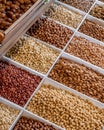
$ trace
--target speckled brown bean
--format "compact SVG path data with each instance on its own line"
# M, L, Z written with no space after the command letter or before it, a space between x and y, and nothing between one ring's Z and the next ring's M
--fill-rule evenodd
M93 15L93 16L98 18L104 20L104 4L102 5L101 6L96 4L91 11L90 14Z
M84 38L75 36L72 40L68 47L67 46L66 52L67 52L78 57L83 59L87 61L92 63L93 64L98 66L104 68L104 46L98 45L100 44L93 43L88 40Z
M49 76L50 77L55 80L65 85L81 92L102 102L104 103L104 75L101 74L96 72L93 70L85 66L72 61L64 58L61 58L56 64L50 73Z
M30 98L31 94L34 92L38 85L41 80L41 78L26 71L16 67L12 65L5 62L0 61L0 96L1 96L19 105L24 106L29 98Z
M29 130L57 130L51 126L41 122L40 121L25 117L21 117L17 123L13 130L24 130L22 129Z
M51 20L49 20L46 18L42 18L40 19L31 27L27 33L30 35L42 40L49 43L50 44L51 44L62 49L66 45L73 33L71 30L66 27L63 26L58 24Z
M85 33L85 34L90 36L103 42L104 42L104 27L94 22L87 20L85 20L83 24L81 26L79 30L80 32Z
M77 28L83 18L83 16L77 12L76 12L64 7L64 6L56 4L52 4L49 9L45 12L45 15L49 17L54 20L58 21L62 23L72 27Z
M58 0L60 1L75 7L82 10L86 12L88 12L91 7L93 4L95 0Z

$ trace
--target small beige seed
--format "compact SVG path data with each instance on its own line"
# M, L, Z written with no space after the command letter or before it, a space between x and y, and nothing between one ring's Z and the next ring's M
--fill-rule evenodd
M51 66L52 65L59 54L58 52L51 48L43 44L31 37L23 37L25 38L21 38L17 43L7 54L7 56L14 60L23 64L33 69L43 73L47 73L47 72Z
M13 108L2 103L0 103L0 130L8 130L11 125L17 116L19 112L20 111L16 110Z
M62 127L66 129L67 130L94 130L94 129L98 130L102 130L102 126L104 125L104 109L101 109L95 106L90 102L87 100L82 99L79 97L67 91L60 89L53 87L55 86L47 85L42 85L42 86L36 95L34 96L33 97L28 106L27 109L32 112Z
M45 15L48 16L53 19L67 25L72 27L77 28L77 27L80 23L83 18L84 17L80 14L76 12L70 10L66 8L61 5L54 4L46 11Z

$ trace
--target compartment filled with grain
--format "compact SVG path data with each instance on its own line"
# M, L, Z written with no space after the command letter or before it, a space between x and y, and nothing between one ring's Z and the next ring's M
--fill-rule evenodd
M79 13L74 11L72 11L72 10L65 7L60 4L52 4L49 9L45 12L45 15L49 17L54 20L58 21L68 26L72 27L77 28L81 21L82 21L83 17L84 16Z
M91 21L87 19L86 19L81 26L79 30L81 32L96 39L101 41L104 42L104 26L101 25L95 22Z
M104 4L102 5L100 5L96 4L93 8L90 13L91 15L98 18L102 20L104 20Z
M104 126L104 108L101 108L96 106L92 103L91 102L73 94L72 93L62 89L58 88L55 87L49 84L43 84L40 89L37 93L32 99L27 107L28 110L54 123L66 129L67 130L94 130L94 129L98 130L102 130L103 126Z
M56 129L50 125L47 124L34 119L23 116L18 120L18 121L13 129L14 130L24 130L22 129L29 130L59 130L57 129Z
M24 37L22 38L15 44L13 48L11 48L7 54L7 56L13 60L18 62L24 65L25 65L30 68L40 72L46 74L52 65L55 61L59 54L59 52L58 52L52 48L48 46L47 46L38 40L37 40L32 37Z
M93 64L100 67L104 68L104 46L102 46L99 44L94 43L90 41L85 38L78 36L74 36L74 37L70 43L69 44L66 50L66 52L67 52L72 55L76 56Z
M48 20L47 18L40 18L29 30L27 33L32 36L46 42L59 48L63 49L71 37L73 33L70 29L61 25L57 23L52 20Z
M72 6L86 12L88 12L92 5L94 4L95 0L58 0Z
M5 30L7 29L20 17L35 3L38 1L36 0L0 0L0 30L6 31Z
M7 105L2 103L1 101L0 104L0 130L8 130L12 124L15 120L19 113L19 110L17 110Z
M58 62L55 65L51 71L49 75L49 77L63 84L76 90L93 98L99 100L99 101L104 103L104 75L97 72L93 70L92 69L80 64L69 59L64 58L60 58Z
M38 76L32 74L26 71L16 67L13 65L9 63L2 61L0 61L0 96L5 98L21 106L24 106L37 87L41 80L42 79Z

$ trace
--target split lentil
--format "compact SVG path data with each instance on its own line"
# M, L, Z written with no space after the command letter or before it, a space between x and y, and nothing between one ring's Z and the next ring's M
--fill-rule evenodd
M98 66L104 68L104 46L98 45L100 44L93 43L88 40L84 38L75 36L72 40L68 47L67 46L66 52L67 52L80 58L87 61L92 63L93 64Z
M11 107L4 104L0 102L0 130L8 130L10 126L11 126L13 122L16 118L19 113L19 111L14 109L14 108Z
M93 4L95 0L58 0L60 1L70 5L79 9L83 11L88 12L91 7Z
M27 33L32 36L34 36L34 37L42 40L46 42L62 49L63 49L65 45L66 45L73 33L71 30L66 27L62 26L63 25L58 24L55 22L51 20L49 20L46 18L40 18L29 30Z
M104 20L104 3L102 6L98 5L95 5L93 9L91 10L90 14L93 15L93 16L98 18Z
M104 103L104 75L101 74L96 72L93 70L83 65L79 64L75 62L64 58L60 58L59 60L54 67L50 73L49 76L50 77L55 80L65 85L85 94L98 100Z
M66 130L92 130L96 129L97 130L102 130L102 128L104 125L104 108L102 109L95 106L92 103L87 100L85 100L69 92L55 87L50 85L42 85L42 86L35 96L33 97L28 106L27 109L32 112L50 121L55 123L60 126L64 128L66 128Z
M81 26L79 30L80 32L85 33L85 34L97 39L103 42L104 42L104 27L94 22L87 20L85 20L83 24Z
M43 44L31 37L23 37L25 38L21 38L17 43L7 54L7 56L14 60L23 64L33 69L43 73L47 73L47 72L52 65L59 54L58 52L47 46Z
M45 15L53 19L54 20L58 21L62 23L72 27L77 28L81 21L82 21L83 17L82 15L76 12L72 11L71 10L64 7L64 6L56 4L55 4L51 5L51 6L45 13Z
M25 130L23 129L28 130L57 130L51 126L36 120L25 117L21 117L17 123L13 130Z
M16 67L12 65L2 61L0 61L0 96L1 96L19 105L24 106L30 97L37 87L39 83L41 80L41 78L39 76L33 75L26 71Z

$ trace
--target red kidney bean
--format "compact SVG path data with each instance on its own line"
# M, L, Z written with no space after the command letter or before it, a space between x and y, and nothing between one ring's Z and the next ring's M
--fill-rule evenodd
M24 106L29 98L30 98L31 94L34 92L38 85L41 80L42 79L38 76L31 74L28 72L19 68L15 67L15 66L2 61L0 61L0 96L1 96L19 105Z

